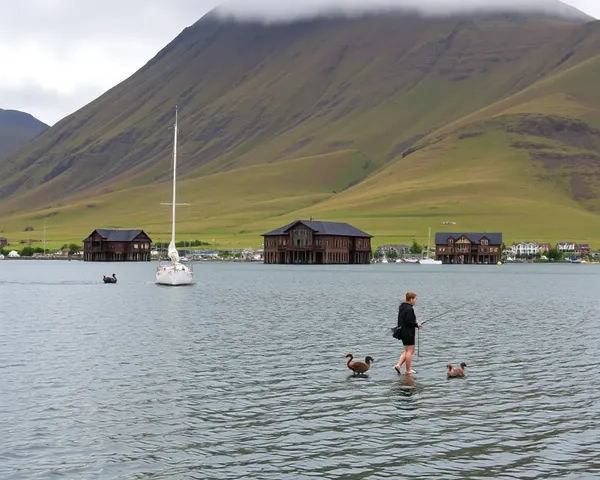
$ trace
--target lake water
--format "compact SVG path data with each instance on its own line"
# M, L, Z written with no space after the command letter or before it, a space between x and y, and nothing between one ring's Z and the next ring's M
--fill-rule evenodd
M443 479L513 478L526 479L586 479L600 476L600 267L591 265L426 266L416 265L306 266L218 263L196 263L196 286L164 288L154 284L154 264L103 264L57 261L5 261L0 261L0 479L13 479L371 479L388 478ZM403 347L390 335L399 302L406 290L418 292L417 316L420 321L469 301L468 305L426 324L420 334L415 377L400 376L392 369ZM357 357L373 356L376 361L366 378L352 378L344 362L349 351ZM447 380L445 364L467 362L467 378ZM118 285L103 285L101 275L117 273Z

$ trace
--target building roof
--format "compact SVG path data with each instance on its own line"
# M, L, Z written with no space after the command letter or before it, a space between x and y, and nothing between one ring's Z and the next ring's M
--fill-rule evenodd
M456 240L461 237L464 236L469 239L470 242L479 244L483 237L488 239L490 244L501 245L503 241L502 233L481 233L463 232L459 233L447 232L440 233L435 233L435 244L438 245L447 244L449 238L453 238Z
M270 232L262 234L262 236L276 236L285 235L293 227L299 224L302 224L311 229L315 235L327 235L353 237L373 237L371 235L348 224L349 223L320 221L304 220L297 220Z
M101 229L97 229L91 233L97 232L105 241L116 242L129 242L133 241L141 234L147 236L144 231L139 229L135 230L119 230Z

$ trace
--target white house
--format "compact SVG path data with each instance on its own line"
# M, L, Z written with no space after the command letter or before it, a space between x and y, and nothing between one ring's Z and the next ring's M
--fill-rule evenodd
M524 257L529 256L533 256L537 255L540 251L540 245L536 242L523 242L519 243L513 243L511 250L512 255L515 256Z
M567 253L573 253L577 250L576 249L577 246L575 242L561 242L557 243L556 247L560 252Z

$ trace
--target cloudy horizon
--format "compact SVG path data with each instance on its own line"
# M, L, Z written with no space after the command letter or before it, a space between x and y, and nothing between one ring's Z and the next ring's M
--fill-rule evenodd
M54 0L50 6L46 0L22 0L4 7L0 19L0 63L5 66L0 73L0 108L24 111L51 125L89 103L136 72L181 32L219 4L219 0L172 0L168 3L157 0L130 0L126 1L108 0L93 6L77 3L73 0ZM273 0L229 0L222 11L240 18L262 18L269 20L294 19L329 12L342 6L345 12L364 13L364 0L303 0L302 4L285 3ZM395 4L399 1L427 12L449 11L448 2L440 0L371 0L370 7L385 8ZM595 18L600 18L600 4L595 0L571 0L566 3ZM532 6L546 0L502 0L502 5ZM457 5L458 10L472 9L475 5L481 7L483 0L461 0Z

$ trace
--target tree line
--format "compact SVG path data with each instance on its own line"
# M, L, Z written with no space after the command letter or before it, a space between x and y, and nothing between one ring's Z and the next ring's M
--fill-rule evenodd
M0 248L0 254L6 256L10 251L15 250L19 253L20 256L27 257L35 255L33 254L53 253L55 249L45 248L39 247L26 246L19 250L11 248ZM66 249L71 256L81 251L83 249L82 245L72 244L65 244L59 249L65 251Z
M175 244L176 248L184 248L204 246L211 246L211 243L203 241L197 240L191 241L180 241ZM170 242L158 242L153 244L153 247L159 250L163 249L167 249Z
M418 243L414 239L412 245L408 248L408 253L412 255L421 255L426 246ZM400 256L399 251L393 248L385 252L385 256L390 260L394 260ZM373 257L378 260L384 256L384 252L378 249L373 252Z

